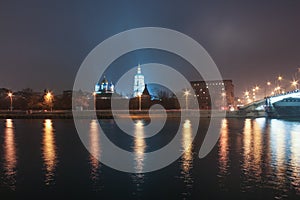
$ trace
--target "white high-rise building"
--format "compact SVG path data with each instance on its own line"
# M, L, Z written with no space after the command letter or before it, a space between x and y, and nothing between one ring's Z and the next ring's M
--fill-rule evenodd
M144 76L141 72L141 68L139 63L137 70L137 74L134 77L134 97L136 97L142 95L142 93L145 87Z

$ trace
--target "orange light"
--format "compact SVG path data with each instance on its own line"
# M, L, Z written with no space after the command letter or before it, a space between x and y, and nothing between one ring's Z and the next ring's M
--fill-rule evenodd
M294 80L292 82L292 86L297 86L298 85L298 81Z
M188 91L187 89L184 93L185 97L186 96L190 95L189 89Z

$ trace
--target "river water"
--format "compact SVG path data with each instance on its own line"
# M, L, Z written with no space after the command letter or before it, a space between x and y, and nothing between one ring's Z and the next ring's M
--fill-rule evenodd
M0 199L25 197L52 198L63 197L67 198L138 199L214 199L218 198L267 199L300 199L300 120L287 120L259 118L255 119L219 119L215 125L221 137L214 148L205 158L199 159L198 154L201 144L201 137L197 135L192 146L187 145L192 142L191 134L192 128L187 117L181 132L181 141L184 151L182 156L170 165L160 170L148 173L134 173L130 174L112 169L100 163L86 150L77 134L73 121L68 119L8 119L0 121ZM163 131L151 140L130 138L120 134L121 131L112 119L99 120L103 130L115 144L135 153L137 172L144 166L145 153L161 147L172 139L172 133L178 129L178 120L174 119L169 121ZM92 152L101 155L101 138L98 133L96 120L87 120L91 130L88 134L90 148ZM144 121L137 119L135 131L138 135L143 127ZM209 119L205 119L200 124L200 130L205 132Z

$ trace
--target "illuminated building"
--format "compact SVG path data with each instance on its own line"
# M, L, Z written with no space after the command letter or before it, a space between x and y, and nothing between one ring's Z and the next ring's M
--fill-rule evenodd
M134 95L132 96L136 97L142 95L143 92L145 87L144 76L141 72L141 68L139 64L138 66L137 70L137 74L134 77Z
M97 94L101 94L114 93L115 89L113 83L111 82L110 84L108 81L105 76L104 76L103 80L99 83L99 81L95 86L95 93Z
M232 80L221 80L219 81L191 81L191 85L193 88L196 96L198 100L200 110L201 109L210 109L212 105L212 104L216 107L222 109L230 109L228 108L234 105L234 86L232 82ZM210 95L211 94L215 94L213 95L219 98L214 99L214 102L211 102Z

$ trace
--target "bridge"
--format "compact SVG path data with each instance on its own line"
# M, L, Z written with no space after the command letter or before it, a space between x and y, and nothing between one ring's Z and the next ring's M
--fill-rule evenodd
M258 100L244 106L240 108L240 114L251 117L257 117L270 116L274 114L275 112L273 105L273 104L286 98L300 98L300 90L298 89L296 90L295 90L287 92L280 94L275 95L266 97L263 99Z

